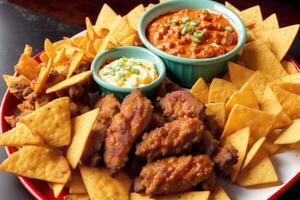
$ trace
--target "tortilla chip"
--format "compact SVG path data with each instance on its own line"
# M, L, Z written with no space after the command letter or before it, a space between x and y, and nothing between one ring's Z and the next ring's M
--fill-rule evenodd
M279 147L280 149L279 145L277 145L273 143L266 141L263 143L263 148L270 156L276 153L277 151L278 153Z
M282 89L295 94L300 95L300 83L283 82L282 82L278 82L276 83L272 83L271 86L274 87L280 87Z
M46 90L46 94L47 94L61 90L65 89L73 85L74 85L87 81L90 77L92 73L91 71L86 71L79 74L77 74L69 78L62 81L51 87Z
M149 3L147 7L145 7L145 11L147 11L156 5L152 3Z
M112 199L125 200L129 200L129 193L131 185L131 180L126 174L122 172L117 175L118 176L112 177L110 176L109 171L108 169L100 168L94 168L83 166L80 169L83 181L85 185L89 195L91 199L101 199L106 200Z
M70 183L69 189L69 193L73 194L76 193L76 194L81 193L87 193L87 191L83 182L80 172L77 170L76 170L72 173L72 177Z
M247 152L247 149L250 137L250 128L248 127L241 129L226 137L224 140L225 143L230 143L234 148L238 150L238 154L237 152L238 157L238 161L233 167L233 169L230 176L232 182L234 182L236 179L238 175L245 157Z
M242 169L245 169L253 159L259 150L262 146L265 141L265 139L267 138L263 137L261 138L254 143L248 152L245 159L243 164Z
M93 41L95 39L96 35L92 24L89 18L87 16L85 19L87 34L89 38L89 39Z
M206 104L206 109L205 111L206 115L211 116L217 123L219 127L224 127L226 119L226 110L225 103L210 103Z
M95 109L93 110L76 117L72 120L72 134L73 136L72 141L70 145L67 150L66 157L73 169L75 169L79 162L82 155L89 136L94 123L97 117L99 110L100 109Z
M47 37L44 42L44 50L47 55L49 59L54 59L56 55L55 48L52 43Z
M224 129L222 137L224 137L228 135L245 127L250 127L251 133L251 138L255 141L260 138L266 136L269 132L275 120L275 116L271 114L245 106L236 104L237 105L234 105L230 113Z
M65 186L65 183L58 183L48 182L49 187L50 187L53 192L55 198L59 198L58 197L61 193Z
M22 54L16 66L15 67L16 71L23 75L30 80L32 80L36 78L39 74L40 69L41 67L40 63L39 63L28 55L26 54Z
M123 46L134 46L135 45L136 35L137 34L133 34L127 37L121 41L119 43Z
M228 71L230 76L230 80L235 84L241 87L254 73L255 72L242 66L238 64L230 62L228 62Z
M289 74L294 74L299 73L298 69L296 67L292 62L288 61L284 61L286 60L282 61L281 63L284 68L288 73Z
M212 196L211 200L230 200L230 198L222 186L218 184L215 190L212 194Z
M296 73L294 74L288 75L284 77L283 77L278 81L284 82L299 83L300 83L300 73Z
M245 62L246 66L253 70L259 70L264 73L271 77L273 78L271 79L278 78L288 75L287 74L287 73L284 69L279 61L276 57L274 53L269 49L266 43L259 41L253 41L255 42L248 43L244 48L241 57L241 59Z
M270 30L275 29L279 29L278 18L277 20L277 16L275 13L271 15L263 21L256 23L252 29L250 29L254 32Z
M273 87L273 90L278 100L282 106L287 115L288 115L293 119L300 118L300 96L282 89L279 87Z
M300 142L296 142L298 143L295 143L288 145L289 147L295 149L299 149L300 151Z
M256 37L259 38L267 39L270 43L271 49L279 61L281 61L286 54L287 52L290 48L296 36L299 29L299 24L296 24L278 29L256 32Z
M263 21L261 10L259 5L257 5L246 9L242 11L241 11L240 15L244 22L246 26L250 26L255 25L255 24Z
M256 96L249 82L246 82L239 91L234 92L227 102L226 105L226 109L228 114L229 113L234 105L237 104L238 104L250 107L255 109L259 109L259 104Z
M39 57L42 63L47 63L49 59L46 53L44 52L42 53L41 53Z
M46 88L45 89L46 82L48 78L50 72L53 66L52 65L52 59L50 59L47 64L47 67L45 68L41 68L37 81L34 86L34 92L39 93L43 92Z
M192 191L190 192L185 192L174 194L161 196L157 197L157 200L200 200L198 199L205 200L209 200L210 194L210 192L208 191Z
M133 9L127 14L127 18L130 26L131 26L131 28L137 31L138 29L138 25L140 17L142 16L145 11L145 9L143 5L144 4L140 4Z
M77 52L71 59L71 61L67 76L67 78L70 78L73 74L78 68L79 67L81 62L83 58L84 53L82 52Z
M207 86L204 80L200 77L197 81L196 84L195 82L191 89L191 93L200 101L204 104L207 104L208 100L208 93L209 91Z
M89 195L87 194L67 194L69 195L65 195L63 198L63 200L90 200Z
M275 170L271 160L270 159L267 153L262 149L257 152L257 153L257 154L252 161L245 169L241 171L236 181L238 185L245 186L252 186L269 184L273 184L278 182L278 177Z
M230 9L237 14L240 15L241 11L231 4L229 2L225 1L225 6Z
M55 147L59 147L69 145L71 140L71 134L70 111L70 97L63 97L54 100L49 103L30 113L21 118L20 122L25 124L32 132L41 135L44 140L50 145Z
M114 38L119 42L123 40L128 37L128 36L136 33L134 29L131 28L127 21L122 18L122 17L118 15L115 19L111 26L110 30L107 36L109 37L113 37Z
M284 131L282 133L274 142L276 144L290 144L300 142L300 119L295 119L292 124Z
M249 79L248 81L252 87L253 90L256 96L258 101L261 102L264 94L265 89L268 83L270 82L268 78L260 71L256 71Z
M114 48L118 46L117 43L118 43L115 38L111 36L107 36L103 41L100 48L97 53L101 52L108 49Z
M291 124L292 122L291 118L284 112L283 108L280 103L277 99L271 88L268 86L267 86L264 93L262 100L260 103L261 109L262 111L267 112L276 116L276 119L273 125L273 129L285 127Z
M55 67L60 65L68 61L68 59L65 52L65 48L61 48L63 49L59 50L55 57L53 61L53 66Z
M5 160L4 160L0 166L1 171L13 173L17 175L51 182L60 183L65 183L67 182L71 172L70 171L68 163L64 157L55 151L44 147L30 146L24 146L16 152L11 155Z
M224 79L214 78L211 83L210 87L209 88L208 99L208 103L216 103L221 102L225 103L230 97L234 92L238 90L238 87L232 83L228 81L222 80Z
M69 45L65 45L65 53L68 59L72 59L75 53L80 52L80 51L83 52L83 50L79 48L85 48L85 46L83 47L78 48L74 46ZM81 45L86 45L87 41L86 40L82 41L86 43L83 44Z
M97 18L95 26L96 31L98 31L102 28L110 29L110 27L114 21L117 16L117 14L105 3L102 7L100 12Z
M91 41L90 40L87 44L85 52L85 56L92 60L95 58L97 52L96 51L94 47L94 43Z
M2 75L2 76L8 88L10 84L14 82L21 82L25 84L29 84L30 82L30 80L26 78L26 77L22 75L18 76L12 76L5 74Z
M130 200L154 200L154 199L147 195L143 195L138 193L133 193L135 192L131 193L130 194Z
M99 38L95 40L93 44L94 46L95 51L98 52L99 52L101 46L104 40L105 39L99 39Z
M17 123L16 127L0 135L0 146L17 146L17 147L29 145L44 145L44 142L41 136L37 134L32 133L27 127L27 126L21 123Z

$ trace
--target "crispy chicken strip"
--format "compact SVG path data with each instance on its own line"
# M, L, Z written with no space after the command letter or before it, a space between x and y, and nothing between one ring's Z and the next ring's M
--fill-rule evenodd
M172 157L167 158L151 163L147 164L142 170L139 177L135 180L134 185L134 190L137 192L144 192L149 195L160 195L172 193L185 191L191 188L201 182L206 180L210 175L213 171L213 163L208 156L204 155L200 155L194 156L188 155L190 156Z
M105 139L106 135L106 132L110 125L115 114L117 114L120 110L121 105L117 98L112 94L111 94L99 98L96 103L95 108L100 108L99 114L98 115L95 121L84 152L83 155L83 162L93 167L94 167L100 164L101 156L103 149Z
M182 90L178 90L180 91L176 91L169 93L164 97L159 100L159 105L163 111L163 115L170 121L183 117L196 117L202 120L204 118L205 112L205 107L198 99L193 96L190 92Z
M171 81L167 79L165 79L158 87L156 94L157 97L164 97L166 94L174 91L183 90L183 88L182 88L178 85Z
M202 137L202 133L205 129L202 121L197 118L184 118L167 123L163 126L143 135L142 141L137 147L135 154L140 157L147 157L147 160L151 162L152 161L165 156L177 154L182 152L186 150L190 150L193 144L200 141L201 137Z
M104 159L106 165L110 170L111 174L113 175L121 170L124 166L128 159L128 154L131 148L136 140L143 132L150 122L153 109L151 102L145 97L141 94L140 90L135 90L127 96L126 96L122 104L120 113L116 114L113 119L111 125L108 130L105 144L105 148Z

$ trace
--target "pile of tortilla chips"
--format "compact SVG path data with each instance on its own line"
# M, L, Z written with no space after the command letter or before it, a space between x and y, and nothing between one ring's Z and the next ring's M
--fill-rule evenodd
M299 24L286 27L279 27L276 15L275 13L263 20L259 5L241 11L226 1L226 6L234 11L242 18L247 28L247 42L239 55L236 63L228 62L228 73L222 78L214 78L208 87L201 78L196 82L191 91L195 96L207 106L206 114L214 118L223 131L221 141L231 143L238 151L239 160L235 166L231 175L231 181L239 185L248 187L270 185L279 183L279 178L270 158L271 155L289 148L300 148L300 74L293 63L283 60L293 41L299 29Z

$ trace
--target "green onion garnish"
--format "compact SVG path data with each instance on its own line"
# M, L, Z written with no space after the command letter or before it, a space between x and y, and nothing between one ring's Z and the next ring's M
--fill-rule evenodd
M199 30L197 30L193 33L193 37L194 36L198 38L199 38L203 37L203 33L204 35L203 31Z
M184 35L187 33L187 27L185 25L181 30L181 34Z
M191 37L193 42L198 44L201 43L201 39L197 37L195 37L194 35Z
M231 26L227 26L223 29L226 31L232 32L233 30Z
M185 23L191 20L190 19L188 16L184 16L184 18L183 16L181 20L183 24L184 23Z

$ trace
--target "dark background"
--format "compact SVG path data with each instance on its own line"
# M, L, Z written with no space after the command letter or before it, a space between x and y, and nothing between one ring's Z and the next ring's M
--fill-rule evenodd
M0 0L0 74L7 73L12 74L14 65L17 61L26 43L31 44L34 49L34 54L42 50L44 40L47 36L51 41L59 40L64 36L71 36L84 29L84 19L87 15L94 23L104 2L108 3L118 14L124 15L135 6L142 2L145 6L149 3L156 3L159 1L143 0L111 0L107 1L85 0L14 0L6 1ZM241 10L259 4L264 18L276 12L281 27L298 23L300 23L300 0L243 0L230 0L228 1ZM33 198L29 194L18 181L15 175L0 173L0 200L28 200ZM278 199L300 200L300 180ZM300 63L300 33L297 37L289 52ZM2 79L0 81L0 100L3 97L6 87ZM6 155L3 148L0 148L0 162L6 158Z

